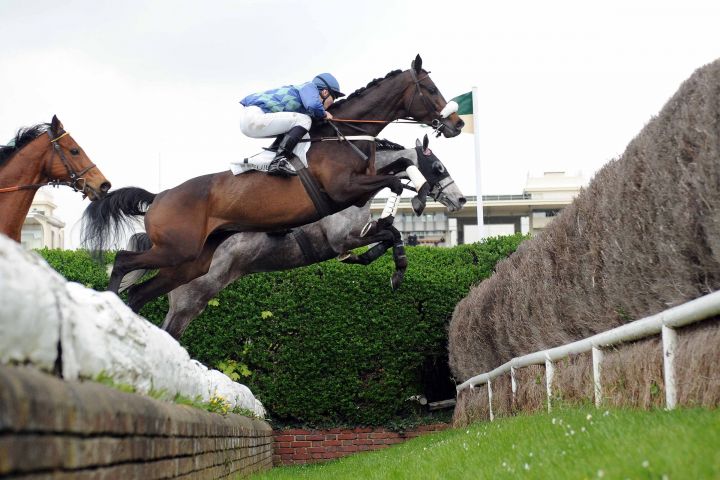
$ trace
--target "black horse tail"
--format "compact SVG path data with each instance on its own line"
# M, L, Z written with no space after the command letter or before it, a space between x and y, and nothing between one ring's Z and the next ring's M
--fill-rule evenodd
M108 193L104 198L91 202L84 212L82 219L82 246L97 254L106 251L112 246L117 246L134 228L133 224L137 224L137 217L143 216L157 195L140 188L134 187L126 187Z
M146 232L138 233L132 235L129 240L125 250L136 252L141 252L149 250L152 246L152 242ZM138 269L126 274L121 281L119 289L120 293L138 282L148 270L142 269Z

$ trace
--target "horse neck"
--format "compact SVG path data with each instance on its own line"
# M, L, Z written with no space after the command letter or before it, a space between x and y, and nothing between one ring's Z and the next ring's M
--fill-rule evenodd
M412 149L396 150L380 150L376 152L375 160L376 170L379 170L389 165L396 160L400 158L406 158L412 161L417 166L417 154L416 150L411 148Z
M393 77L384 79L357 97L348 99L333 115L343 119L366 120L380 120L388 123L406 116L404 98L408 83L407 77L410 73L404 72ZM368 134L376 136L386 127L387 123L371 123L361 125Z
M42 143L35 139L10 158L7 164L0 168L0 188L47 183L48 179L43 167L46 161L47 150L42 150ZM22 227L37 189L29 189L0 193L0 232L19 242Z

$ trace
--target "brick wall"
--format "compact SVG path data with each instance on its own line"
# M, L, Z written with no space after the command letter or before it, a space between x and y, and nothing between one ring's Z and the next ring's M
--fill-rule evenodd
M158 478L207 479L232 478L272 467L272 429L266 422L237 415L221 415L186 406L177 405L134 394L125 393L96 383L64 381L31 368L0 366L0 477L31 479L69 479L134 478L147 480Z
M331 429L327 430L311 430L299 429L275 430L273 434L275 441L273 460L274 465L280 465L301 464L331 460L359 452L382 449L429 432L441 431L448 428L448 424L433 424L420 426L414 429L403 432L395 432L380 428Z

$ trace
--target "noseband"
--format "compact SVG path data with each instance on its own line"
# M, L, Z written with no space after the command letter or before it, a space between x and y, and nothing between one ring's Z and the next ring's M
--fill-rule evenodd
M429 195L438 200L441 195L446 188L455 183L454 179L448 176L443 178L437 183L434 185L429 193Z

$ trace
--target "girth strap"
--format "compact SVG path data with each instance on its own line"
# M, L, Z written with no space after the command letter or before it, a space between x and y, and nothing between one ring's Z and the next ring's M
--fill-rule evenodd
M299 177L304 187L315 207L319 215L318 219L333 214L336 210L333 209L334 203L330 197L324 192L320 188L316 180L298 157L292 154L289 160Z
M306 259L311 263L316 263L320 260L318 256L316 251L307 235L302 228L298 228L291 230L291 232Z

